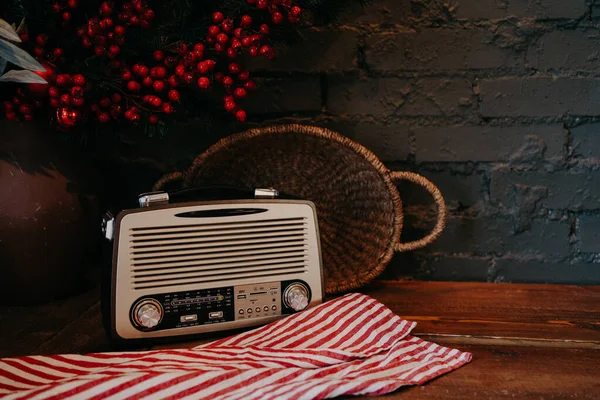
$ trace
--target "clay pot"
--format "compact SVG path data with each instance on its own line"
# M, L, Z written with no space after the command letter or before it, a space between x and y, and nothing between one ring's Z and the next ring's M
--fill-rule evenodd
M29 123L23 124L4 121L0 123L0 303L15 305L41 303L68 296L82 290L85 275L91 262L90 258L97 256L98 238L98 207L94 196L89 193L90 180L85 160L75 149L69 150L69 144L58 141L50 126L42 127Z

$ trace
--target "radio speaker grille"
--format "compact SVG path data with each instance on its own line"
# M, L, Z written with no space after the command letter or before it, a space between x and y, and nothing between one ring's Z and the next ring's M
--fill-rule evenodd
M129 229L129 258L131 270L131 285L136 290L248 278L306 272L308 261L308 228L306 218L295 218L269 219L255 221L191 224L171 226L143 227Z

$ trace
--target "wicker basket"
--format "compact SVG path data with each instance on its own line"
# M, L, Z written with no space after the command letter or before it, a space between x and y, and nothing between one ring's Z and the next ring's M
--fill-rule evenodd
M155 184L154 189L160 190L172 182L182 180L184 187L199 185L229 185L247 187L274 187L280 191L313 201L317 208L322 248L326 293L331 294L356 289L375 278L381 273L396 251L408 251L424 247L434 241L445 227L446 209L442 195L430 181L415 173L389 171L374 154L362 146L330 130L305 125L284 125L250 130L224 138L195 159L191 167L184 173L178 172L166 175ZM407 180L421 186L431 194L438 208L437 221L431 233L422 239L407 243L399 243L403 220L402 203L394 181Z

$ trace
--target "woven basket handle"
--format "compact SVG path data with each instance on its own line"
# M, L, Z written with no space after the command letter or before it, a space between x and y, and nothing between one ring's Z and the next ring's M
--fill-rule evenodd
M172 173L166 174L161 177L153 186L152 190L155 191L162 191L166 186L172 182L181 181L183 180L184 176L182 172L174 172Z
M414 250L422 248L430 244L438 238L446 226L446 216L447 212L445 203L442 195L438 188L431 182L422 176L415 173L403 171L391 171L391 178L397 182L403 180L412 182L424 188L433 198L437 206L437 214L436 223L433 229L428 235L421 239L406 243L398 243L395 249L395 251L401 252Z

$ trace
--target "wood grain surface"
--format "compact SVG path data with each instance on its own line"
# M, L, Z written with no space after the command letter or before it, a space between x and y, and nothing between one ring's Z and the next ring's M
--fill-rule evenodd
M600 399L600 286L536 285L403 281L376 281L362 291L377 299L404 318L418 322L414 334L427 340L473 353L473 362L421 387L405 388L381 398L424 399L492 399L501 398L536 399ZM98 287L69 299L35 307L0 307L0 357L36 354L81 353L107 351L111 350L101 322ZM236 332L226 332L202 337L195 341L174 343L153 348L192 347Z

